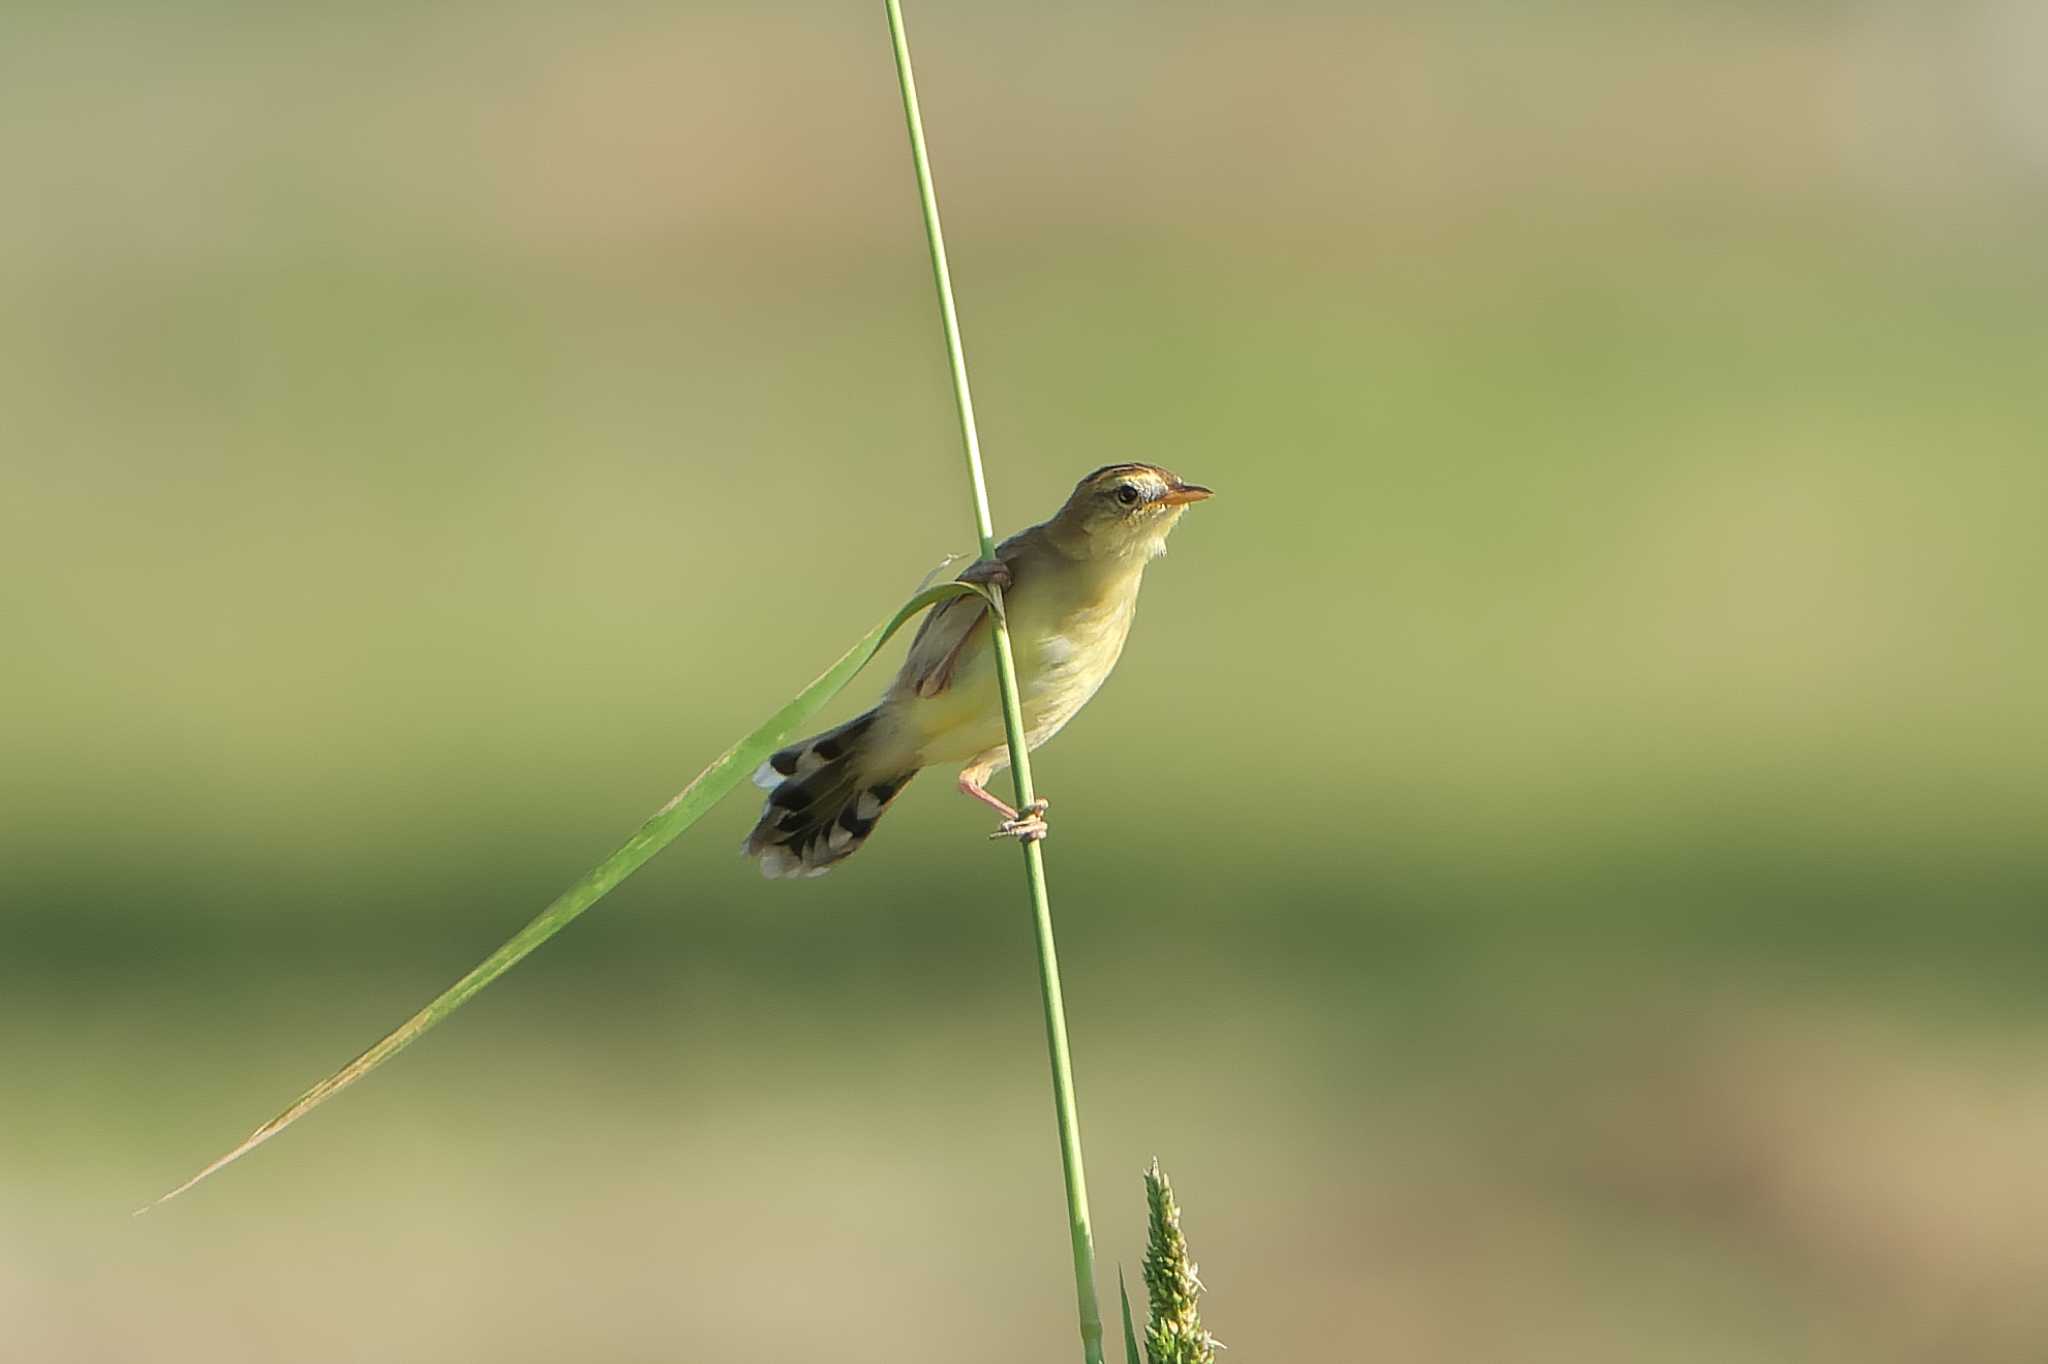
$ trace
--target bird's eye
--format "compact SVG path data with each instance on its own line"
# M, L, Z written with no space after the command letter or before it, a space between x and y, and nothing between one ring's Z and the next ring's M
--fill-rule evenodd
M1136 486L1129 484L1123 484L1117 490L1115 496L1120 503L1128 507L1136 504L1140 497L1140 492Z

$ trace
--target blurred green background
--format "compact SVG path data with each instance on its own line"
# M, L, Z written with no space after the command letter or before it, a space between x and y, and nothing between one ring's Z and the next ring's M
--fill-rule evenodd
M2048 420L2048 24L2031 0L1975 3L910 7L999 524L1039 519L1095 464L1154 459L1220 490L1176 535L1117 678L1038 763L1105 1278L1138 1255L1143 1161L1167 1165L1232 1360L2031 1361L2047 1356L2048 1192L2044 443ZM25 1361L1077 1358L1029 925L1013 854L985 845L983 815L928 777L861 858L824 881L766 884L733 851L754 812L737 799L393 1069L178 1205L127 1218L464 970L973 537L880 7L90 4L16 4L0 61L0 585L7 649L0 675L0 1320Z

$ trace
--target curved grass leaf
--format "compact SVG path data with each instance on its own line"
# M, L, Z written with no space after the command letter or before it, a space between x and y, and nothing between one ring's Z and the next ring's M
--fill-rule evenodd
M718 757L608 858L592 869L483 961L401 1025L335 1073L320 1081L229 1151L138 1213L172 1199L257 1147L386 1062L456 1010L596 902L690 826L795 734L797 728L852 680L901 626L930 605L965 593L989 597L978 585L952 581L925 588L873 629L769 719Z

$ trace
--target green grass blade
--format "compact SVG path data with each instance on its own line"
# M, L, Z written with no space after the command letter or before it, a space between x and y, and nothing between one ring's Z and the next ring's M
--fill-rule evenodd
M1123 1333L1126 1355L1126 1364L1145 1364L1141 1358L1132 1320L1130 1303L1123 1269L1119 1266L1118 1279L1122 1319Z
M1033 912L1048 1049L1059 1132L1084 1364L1104 1364L1103 1331L1096 1287L1093 1238L1061 985L1041 845L1027 840L1021 850ZM899 0L884 0L941 318L982 558L995 558L995 544L968 375L908 43ZM1030 760L1009 633L999 589L994 591L990 637L1018 808L1034 800Z
M182 1193L265 1142L399 1053L460 1007L609 892L751 775L758 765L795 734L799 726L852 680L902 625L929 606L957 595L988 595L977 585L947 582L921 590L890 617L881 622L773 716L718 757L620 847L446 991L338 1071L317 1083L247 1138L149 1207L157 1206Z

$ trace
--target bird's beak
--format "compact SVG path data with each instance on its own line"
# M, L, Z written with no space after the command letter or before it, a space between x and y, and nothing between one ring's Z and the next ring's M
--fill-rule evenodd
M1182 483L1170 489L1158 499L1160 505L1173 506L1180 506L1207 499L1213 495L1212 490L1204 486Z

